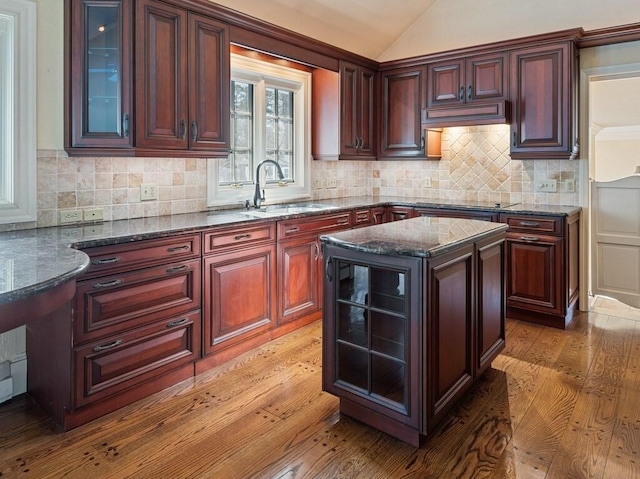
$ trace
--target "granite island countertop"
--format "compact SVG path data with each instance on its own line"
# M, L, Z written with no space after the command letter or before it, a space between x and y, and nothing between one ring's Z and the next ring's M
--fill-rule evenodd
M324 243L338 246L357 251L382 255L397 256L433 257L441 255L466 244L480 240L487 236L500 232L506 232L508 228L506 224L466 219L420 217L404 220L345 231L321 235L320 240Z
M288 211L278 208L279 214L273 214L266 210L264 215L253 210L225 210L113 221L46 228L22 230L0 233L0 304L22 300L72 280L88 266L89 260L86 254L77 250L86 248L118 244L203 230L211 227L238 226L259 221L270 221L351 209L393 205L410 207L453 208L464 210L488 210L505 213L567 216L581 210L579 206L566 206L517 204L513 205L497 205L491 202L395 197L362 196L304 202L298 204L311 203L320 207L314 211L298 212L294 209Z

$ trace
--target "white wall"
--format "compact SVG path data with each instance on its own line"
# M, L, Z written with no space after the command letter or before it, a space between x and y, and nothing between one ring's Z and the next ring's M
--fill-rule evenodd
M640 3L636 0L539 0L532 1L497 0L438 0L397 40L377 60L387 61L498 41L579 27L589 30L632 23L640 21Z
M37 149L63 150L64 140L64 110L63 106L64 94L64 84L63 27L64 23L63 0L37 0Z

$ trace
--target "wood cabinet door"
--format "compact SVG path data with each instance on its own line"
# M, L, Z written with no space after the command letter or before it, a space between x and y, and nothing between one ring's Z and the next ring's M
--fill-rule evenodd
M358 152L359 155L371 156L375 155L376 146L375 144L376 132L375 113L375 71L368 69L359 66L357 87L358 87L357 97L358 107L358 137L359 135Z
M401 69L382 72L381 81L382 90L381 99L381 133L379 153L381 157L424 158L425 154L424 141L424 135L421 123L422 117L422 111L426 106L426 66L417 68Z
M560 315L564 315L563 287L563 238L530 234L508 233L506 246L507 268L507 305L511 307Z
M508 53L500 53L498 54L483 55L469 58L466 61L465 73L466 77L466 101L470 102L486 100L494 100L507 99L509 71L507 67L508 61Z
M320 290L321 286L320 249L316 236L280 242L278 246L278 320L280 324L289 322L317 311L322 308Z
M497 241L492 240L483 244L478 245L476 260L477 294L477 316L476 320L477 328L476 338L475 373L476 378L488 368L495 357L504 347L505 341L505 319L506 309L504 281L505 273L504 263L505 241L501 239Z
M340 63L340 148L340 154L353 155L357 154L359 140L358 111L358 77L359 71L358 66L344 61Z
M270 328L275 324L275 309L274 298L276 275L276 246L272 244L204 258L204 299L203 303L204 333L204 354L207 355L233 345Z
M540 158L567 159L578 152L574 151L577 117L575 95L577 89L575 73L575 50L571 41L560 44L527 48L511 52L510 65L511 69L510 90L512 108L511 157L519 159Z
M475 349L474 339L474 306L475 284L473 280L474 262L473 245L462 248L453 255L446 255L429 262L427 269L425 301L427 337L431 339L425 347L428 368L425 394L427 403L426 414L426 427L429 432L438 423L473 382Z
M188 50L187 45L187 11L153 0L140 0L136 5L136 28L135 32L136 46L136 143L138 147L145 147L169 149L188 149L188 100L187 77Z
M119 0L100 2L93 0L70 1L70 28L66 29L69 39L70 79L66 82L67 96L70 100L66 126L65 143L68 150L78 147L127 149L133 147L132 76L131 4L127 1ZM97 26L109 24L110 28L100 30Z
M348 62L340 61L340 155L347 158L357 156L375 156L375 150L375 72Z
M464 58L457 60L451 60L429 64L427 76L428 80L427 95L427 107L444 106L451 106L457 104L462 104L465 102L464 71Z
M189 14L189 114L189 143L191 149L219 149L223 155L229 152L229 122L230 54L228 25L196 14Z

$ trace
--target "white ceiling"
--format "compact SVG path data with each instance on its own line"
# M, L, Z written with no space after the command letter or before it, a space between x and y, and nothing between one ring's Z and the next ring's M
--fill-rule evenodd
M510 39L580 27L587 30L640 22L640 1L634 0L333 0L210 0L232 9L374 60L385 61Z
M408 29L436 0L284 0L213 0L216 3L296 32L375 60Z

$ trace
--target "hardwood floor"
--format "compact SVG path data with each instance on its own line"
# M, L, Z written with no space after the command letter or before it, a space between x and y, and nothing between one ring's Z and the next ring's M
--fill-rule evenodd
M337 413L339 400L321 391L321 330L318 322L272 342L208 372L67 433L60 433L26 395L0 406L0 478L189 478L495 478L640 478L640 314L637 310L618 308L604 301L589 314L579 313L566 332L510 319L507 324L507 346L481 381L462 400L440 431L418 450Z

